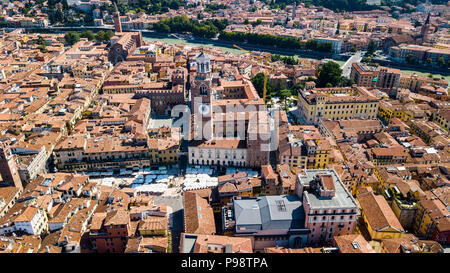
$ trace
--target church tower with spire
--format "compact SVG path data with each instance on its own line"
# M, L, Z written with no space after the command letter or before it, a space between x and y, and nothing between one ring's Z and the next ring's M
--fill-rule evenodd
M120 18L120 14L119 12L116 4L114 4L114 8L115 10L113 16L114 25L115 31L116 33L120 33L122 32L122 28Z
M296 16L296 14L297 4L295 0L293 4L292 15L292 20L295 20Z
M427 18L425 22L421 28L421 40L422 44L428 41L429 36L430 24L430 19L431 13L428 13L428 14Z

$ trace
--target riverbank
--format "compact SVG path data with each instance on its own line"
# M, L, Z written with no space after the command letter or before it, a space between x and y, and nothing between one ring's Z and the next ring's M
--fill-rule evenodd
M275 47L243 43L238 41L229 41L206 39L194 37L191 39L179 39L174 37L170 37L168 34L155 32L151 30L135 30L137 31L141 31L145 40L152 41L163 41L170 44L174 44L183 43L194 46L200 45L221 48L224 50L237 54L243 53L244 51L238 49L233 46L235 44L247 50L257 50L285 56L294 56L300 58L306 58L319 60L327 58L345 62L345 58L334 56L330 53L306 50L295 50L287 48L282 48L278 49ZM44 29L40 28L29 28L24 30L28 33L65 33L71 31L75 31L79 32L89 30L96 32L101 30L105 31L114 29L112 26L88 26L84 27L68 27L48 28Z
M446 77L450 77L450 73L449 69L437 68L430 67L418 65L412 65L410 64L393 62L385 60L376 59L372 59L373 62L377 63L382 66L394 68L406 71L413 71L417 72L417 74L421 73L430 74L434 74Z
M324 58L328 58L338 63L342 67L346 61L345 57L338 56L320 52L302 52L286 49L280 49L257 45L251 45L239 42L231 42L218 40L202 39L197 38L187 39L179 39L172 37L170 37L166 34L158 33L150 30L141 31L145 41L159 41L171 44L179 44L181 43L192 46L204 46L218 48L236 54L244 53L245 52L234 47L233 44L236 44L244 49L263 51L284 56L293 56L299 58L304 58L320 60ZM387 66L400 69L403 73L411 74L415 73L419 75L423 75L427 76L431 74L435 77L443 77L450 82L450 72L446 73L439 71L418 68L412 69L401 65L401 64L390 63L385 65ZM103 27L89 27L77 28L71 27L39 29L26 29L27 32L32 33L64 33L70 31L80 31L89 30L97 31L110 29L110 26L105 26Z
M245 52L238 49L233 46L235 44L242 48L246 50L253 51L261 51L268 52L272 54L278 54L284 56L295 56L301 58L306 58L320 60L325 58L334 59L338 59L332 55L334 54L313 51L299 50L294 50L286 48L278 48L252 44L243 43L238 41L229 42L229 41L206 39L198 38L186 39L182 39L171 37L168 35L155 32L146 32L142 34L145 40L152 41L160 41L164 40L170 44L175 44L182 43L195 46L199 45L208 46L213 46L217 48L221 48L229 52L235 53L239 54ZM341 61L344 59L339 59L337 60Z

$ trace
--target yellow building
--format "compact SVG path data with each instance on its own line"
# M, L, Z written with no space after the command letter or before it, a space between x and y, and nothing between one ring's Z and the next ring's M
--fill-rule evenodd
M381 167L373 169L373 172L375 176L378 180L379 184L378 183L379 187L376 189L377 191L383 189L385 184L387 184L385 180L387 180L389 176L389 174L386 170L385 168Z
M411 123L410 129L410 133L414 134L420 137L424 142L428 144L432 143L434 137L436 137L440 135L445 135L443 130L436 124L432 122L421 120L416 120Z
M401 78L400 79L400 86L398 87L410 90L417 93L422 85L430 85L439 86L445 88L447 88L448 84L448 81L444 79L436 78L429 77L415 74L402 74Z
M177 143L175 144L174 142L174 144L169 147L170 146L164 146L166 147L165 149L163 148L158 150L158 158L159 162L157 163L163 163L170 164L177 163L178 161L179 144Z
M320 134L319 130L313 126L307 125L301 126L289 126L289 130L281 129L283 130L280 134L280 143L278 153L279 162L282 164L288 164L291 168L295 167L313 169L322 169L326 168L330 161L331 146L328 140L324 139Z
M148 142L150 150L150 155L152 163L157 164L173 164L178 162L178 155L180 147L180 134L178 129L174 128L169 128L163 127L149 130L149 134L150 138Z
M414 118L413 114L408 111L408 109L398 101L391 101L388 100L380 102L378 112L378 117L383 120L387 122L391 119L394 118L398 118L403 121L408 121Z
M138 230L139 230L140 235L145 236L165 236L167 235L168 225L168 219L165 217L159 217L151 216L147 218L140 221Z
M434 121L440 125L443 128L448 131L449 131L450 127L450 109L441 109L443 110L439 110L436 114L436 117Z
M448 210L442 202L437 199L432 200L421 200L418 205L417 211L414 219L413 226L413 232L425 238L434 240L438 242L443 245L449 244L450 236L450 221L448 218Z
M334 88L317 88L308 91L300 92L298 99L298 104L299 112L307 123L317 124L320 118L336 120L360 118L367 119L374 119L377 117L379 100L374 96L364 87L338 87Z
M315 153L315 160L314 169L322 169L327 168L329 161L331 149L331 146L328 140L318 140L318 147Z
M375 195L371 189L372 188L366 188L366 190L357 195L357 199L360 208L362 220L360 224L360 230L365 231L370 235L371 240L377 240L393 238L400 238L405 231L384 197L381 195Z
M414 233L419 234L425 236L429 234L429 230L433 223L432 219L430 214L426 212L422 203L423 202L419 202L418 209L418 211L414 220L413 229L414 229Z

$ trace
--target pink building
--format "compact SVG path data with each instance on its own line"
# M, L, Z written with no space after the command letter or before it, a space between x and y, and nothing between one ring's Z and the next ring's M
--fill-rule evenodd
M311 230L307 240L308 245L313 245L326 242L330 242L334 236L352 234L357 218L358 211L356 202L339 178L334 170L306 170L304 174L298 175L298 180L296 194L302 198L305 214L305 228Z

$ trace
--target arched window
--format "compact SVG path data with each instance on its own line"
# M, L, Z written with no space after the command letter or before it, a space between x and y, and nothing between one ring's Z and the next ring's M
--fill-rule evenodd
M200 87L200 95L207 95L207 87L203 85Z

